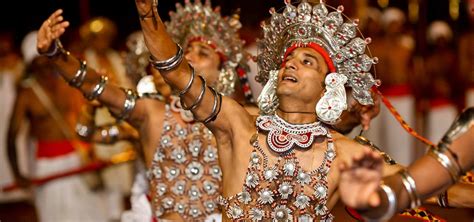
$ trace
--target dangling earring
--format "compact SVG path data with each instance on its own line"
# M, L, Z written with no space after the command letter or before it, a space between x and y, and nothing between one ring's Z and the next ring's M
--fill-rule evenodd
M326 86L324 94L315 107L318 118L323 122L331 125L335 124L341 115L343 111L347 109L346 93L345 90L344 85L348 79L345 75L336 73L331 73L326 76L325 81Z
M279 104L278 98L276 94L276 90L278 78L278 70L272 70L269 74L269 78L257 100L258 106L262 115L269 115L274 113L277 108Z

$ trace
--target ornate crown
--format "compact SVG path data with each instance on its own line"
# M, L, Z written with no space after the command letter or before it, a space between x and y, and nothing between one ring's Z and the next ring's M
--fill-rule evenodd
M185 48L193 41L201 41L207 43L212 47L220 54L222 63L222 71L220 76L218 85L216 86L217 90L225 95L231 94L234 90L236 78L241 77L246 77L244 73L248 70L247 57L243 49L244 42L239 38L238 31L241 26L238 15L227 17L221 17L220 8L212 9L208 0L203 4L198 0L192 3L188 0L186 0L184 6L178 3L176 5L176 12L170 12L170 22L166 22L167 31L178 44Z
M126 72L129 76L134 82L138 82L137 80L149 74L146 69L149 64L149 58L150 54L146 46L143 34L140 30L129 35L126 43L128 50L124 61L127 72Z
M365 105L374 103L370 94L370 88L376 83L370 72L371 66L377 62L377 58L372 58L365 54L366 45L370 42L370 38L364 39L356 36L359 32L357 25L357 21L352 21L344 22L343 7L339 6L336 10L329 12L327 6L322 2L313 6L304 0L297 6L292 5L290 0L285 0L286 6L282 14L277 13L274 8L270 9L271 18L269 22L262 24L264 35L264 39L259 41L259 54L257 60L260 69L256 78L258 82L265 83L268 81L270 71L280 69L280 67L287 49L293 46L304 46L315 43L323 48L329 56L330 63L328 67L333 65L336 72L345 75L348 79L347 84L353 88L353 95L356 100Z

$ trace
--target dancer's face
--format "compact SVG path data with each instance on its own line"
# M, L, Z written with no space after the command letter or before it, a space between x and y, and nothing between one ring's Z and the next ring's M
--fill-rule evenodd
M197 41L195 41L190 44L186 50L185 56L189 63L195 68L196 74L201 75L205 78L209 85L214 85L218 81L220 70L220 58L218 53L211 47L207 44Z
M277 94L281 99L281 96L289 97L309 103L315 103L321 96L324 89L323 85L325 77L328 72L328 68L323 57L315 50L311 48L297 48L288 55L283 63L282 67L280 70L278 78Z

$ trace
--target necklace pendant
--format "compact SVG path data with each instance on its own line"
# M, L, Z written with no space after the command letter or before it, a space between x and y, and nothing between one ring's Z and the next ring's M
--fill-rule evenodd
M310 148L313 143L316 136L323 136L329 134L326 128L318 122L307 124L292 124L287 122L275 114L271 116L259 116L257 119L257 126L262 130L268 132L267 139L267 143L270 149L275 152L280 154L289 152L295 148L299 148L306 149Z

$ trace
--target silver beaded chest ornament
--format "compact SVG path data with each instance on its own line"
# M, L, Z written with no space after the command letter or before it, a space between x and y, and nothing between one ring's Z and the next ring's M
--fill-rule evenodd
M267 152L259 145L258 132L252 137L251 142L253 148L242 192L229 198L219 197L218 202L225 210L227 217L233 220L246 221L269 221L288 222L297 221L301 222L324 221L332 221L334 217L331 214L327 206L329 196L328 175L332 163L336 156L333 139L329 131L318 123L313 123L291 129L300 132L304 131L327 138L327 146L322 163L316 169L304 170L295 154L293 149L276 150L285 154L279 155L275 163L270 163ZM260 116L257 120L257 125L264 128L271 127L275 124L280 125L291 125L282 119L276 116ZM303 147L311 143L306 138L293 143Z
M221 181L222 175L221 170L218 164L218 156L212 133L201 123L187 123L183 126L176 121L172 114L172 107L166 104L166 111L160 145L156 149L148 175L151 185L151 194L154 212L155 217L159 218L166 213L177 213L187 221L203 221L206 216L219 212L215 201L221 192Z
M212 9L210 2L207 0L204 4L197 0L192 4L190 0L186 0L184 6L178 3L176 5L176 12L170 12L170 21L166 23L167 30L175 42L182 46L183 48L187 48L189 44L195 41L202 42L212 47L220 55L221 63L221 68L218 80L215 87L217 91L225 95L229 95L233 93L236 80L239 78L243 87L245 96L250 102L251 94L246 74L249 70L248 63L248 55L243 49L243 42L238 35L238 31L241 27L238 14L228 17L221 16L219 8Z
M278 98L276 94L276 89L278 82L278 73L285 57L293 50L299 47L305 47L312 48L323 56L331 73L326 76L325 83L325 93L316 105L315 110L320 120L328 124L335 124L347 106L345 86L352 87L352 96L360 103L364 105L374 104L369 90L376 82L370 73L371 66L377 62L377 58L372 58L365 54L366 45L371 42L370 38L364 39L357 36L360 32L357 27L357 20L344 22L343 7L339 6L335 11L329 12L327 7L322 1L318 4L312 5L304 0L296 6L292 5L290 0L285 0L286 7L281 14L276 12L274 8L270 9L271 18L269 22L263 24L264 38L259 41L257 62L260 70L256 78L259 82L265 85L258 99L258 103L262 114L273 114L278 106Z

